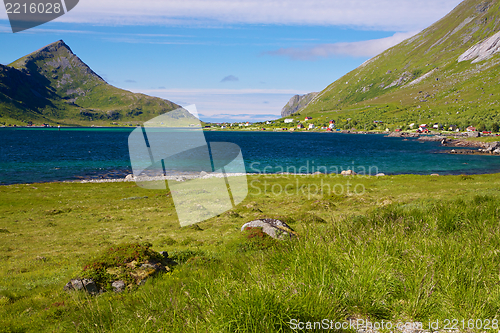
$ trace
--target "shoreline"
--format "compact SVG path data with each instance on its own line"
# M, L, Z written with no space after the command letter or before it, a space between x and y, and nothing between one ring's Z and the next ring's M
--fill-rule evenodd
M436 172L434 173L405 173L389 174L381 173L374 175L357 174L325 173L270 173L266 174L260 173L229 173L225 175L228 177L262 177L275 178L302 177L311 177L325 176L329 178L344 177L353 177L351 176L370 178L375 177L412 176L429 176L434 177L443 176L463 176L486 175L491 175L500 174L500 170L497 172L473 173L450 173L440 174ZM134 183L136 180L132 178L128 179L124 178L107 178L103 179L75 180L52 181L25 183L0 184L0 187L5 186L10 186L23 185L28 186L36 184L42 184L65 183L72 184L76 183L83 184L112 183ZM223 174L208 174L204 176L194 175L145 177L137 180L137 181L142 182L165 180L172 180L182 182L187 180L198 179L223 178Z

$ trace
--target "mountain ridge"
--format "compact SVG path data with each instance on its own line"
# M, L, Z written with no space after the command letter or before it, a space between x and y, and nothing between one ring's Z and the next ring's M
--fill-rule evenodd
M431 122L479 125L480 123L489 124L500 121L500 107L497 99L499 95L497 86L500 75L498 53L494 53L488 58L472 63L471 60L459 62L458 58L469 50L493 37L500 31L500 16L499 1L465 0L443 18L414 36L372 58L326 87L303 109L300 113L318 117L336 117L345 126L349 126L348 118L365 125L381 120L398 128L413 122Z
M14 61L8 65L0 65L0 121L4 123L27 123L25 122L74 125L108 125L112 123L131 124L139 124L161 114L180 108L180 106L168 100L128 91L110 85L75 54L63 40L58 40ZM186 111L175 111L176 124L190 124L198 119Z

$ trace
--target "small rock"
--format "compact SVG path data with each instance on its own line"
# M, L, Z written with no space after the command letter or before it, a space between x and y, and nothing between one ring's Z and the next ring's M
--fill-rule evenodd
M376 177L385 176L385 174L383 173L378 173L377 172Z
M67 286L70 285L70 290L74 289L75 290L80 290L84 289L84 287L82 281L78 279L72 279L67 285Z
M112 284L112 285L114 292L118 293L124 291L125 289L125 285L124 281L118 280L120 281L114 281Z
M500 154L500 148L496 148L498 149L493 150L493 153L498 154Z
M150 263L145 263L140 266L143 269L147 269L151 268L157 270L157 267L154 265Z
M92 279L83 279L82 282L85 289L88 293L93 294L97 294L99 291L95 283Z
M323 173L318 171L316 172L315 172L311 175L322 175Z
M438 174L434 173L432 174L430 175L432 176L441 176Z
M72 279L62 288L66 291L75 290L84 290L88 292L90 294L97 294L99 291L96 284L95 283L92 279Z
M203 171L201 172L200 172L199 176L202 177L206 176L209 174L207 172Z
M125 177L125 181L133 181L135 177L134 176L133 174L130 174Z
M356 175L356 173L354 171L350 170L343 170L341 173L341 175L347 176L352 175Z
M491 149L489 148L493 149L500 148L500 142L496 141L494 142L492 142L488 143L488 149Z
M242 233L246 228L262 228L262 231L270 236L275 239L284 239L293 237L298 235L295 231L285 223L279 220L275 219L259 219L244 224L241 229Z

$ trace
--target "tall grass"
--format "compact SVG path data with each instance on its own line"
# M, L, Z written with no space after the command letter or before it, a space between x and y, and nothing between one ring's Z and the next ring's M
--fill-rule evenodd
M150 281L136 292L121 294L108 293L98 297L89 297L82 294L71 294L70 305L61 325L83 332L290 332L290 319L315 322L324 319L342 321L352 318L417 321L424 322L424 328L431 319L498 319L500 306L499 270L500 266L500 199L493 196L476 196L468 200L458 199L434 201L422 200L406 204L395 204L376 209L364 215L330 219L327 223L309 223L302 226L299 239L262 247L240 246L249 240L243 236L220 246L218 252L204 255L219 260L189 260L178 266L175 271Z

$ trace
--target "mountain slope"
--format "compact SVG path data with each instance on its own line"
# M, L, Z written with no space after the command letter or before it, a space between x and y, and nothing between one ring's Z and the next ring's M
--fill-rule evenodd
M305 107L318 93L315 92L303 95L296 95L292 97L289 101L283 108L281 112L281 117L286 117L291 115L299 111Z
M458 58L468 50L491 37L500 30L500 16L499 1L465 0L445 17L413 37L404 41L369 60L333 83L318 94L301 113L322 116L333 116L346 123L348 118L365 125L377 120L402 126L414 122L427 122L432 121L444 123L469 124L500 122L498 98L499 97L500 59L498 52L483 60L476 62L469 60L459 62Z
M108 124L115 121L126 123L140 123L148 120L158 115L180 107L167 100L134 93L117 88L107 83L78 57L71 50L64 42L60 40L15 61L8 66L0 65L0 117L9 120L72 124ZM186 112L177 114L177 118L186 118L186 124L193 122L196 118Z

